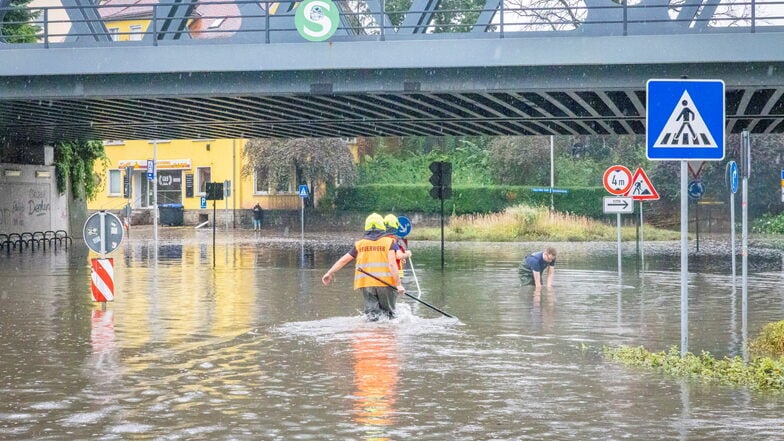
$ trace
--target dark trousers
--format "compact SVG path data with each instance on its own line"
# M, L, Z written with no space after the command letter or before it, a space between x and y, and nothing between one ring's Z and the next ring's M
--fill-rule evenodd
M535 282L532 269L523 261L518 268L518 272L521 282L523 286L530 285L532 286L535 285Z
M389 287L369 287L362 288L362 292L364 300L364 313L369 320L374 321L383 316L390 318L395 318L395 311L397 295L397 290Z

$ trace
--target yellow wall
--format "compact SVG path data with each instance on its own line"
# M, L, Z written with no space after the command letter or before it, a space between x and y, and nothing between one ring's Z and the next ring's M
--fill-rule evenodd
M117 28L119 33L117 41L129 41L131 37L130 33L131 31L131 26L136 25L141 26L141 32L146 32L150 22L149 17L144 19L123 20L111 21L107 21L106 24L107 29ZM137 38L142 39L143 35Z
M181 184L180 198L185 210L201 208L201 199L197 171L197 167L210 167L212 182L232 181L232 192L227 202L217 201L219 208L240 209L251 209L257 202L265 209L299 209L301 201L297 194L254 194L253 177L241 177L242 159L242 150L246 141L242 139L213 139L211 140L180 140L158 141L157 148L158 172L165 169L180 170ZM131 141L107 141L104 146L109 162L109 169L103 170L102 164L96 164L96 172L100 177L99 191L95 200L87 202L90 210L119 210L129 202L122 194L110 194L108 186L110 170L120 170L120 176L125 177L125 167L131 164L134 168L133 179L132 205L134 209L147 208L140 190L143 180L146 180L146 161L153 159L154 144L150 141L142 140ZM185 181L188 174L193 174L194 197L186 197ZM158 203L164 203L159 198Z

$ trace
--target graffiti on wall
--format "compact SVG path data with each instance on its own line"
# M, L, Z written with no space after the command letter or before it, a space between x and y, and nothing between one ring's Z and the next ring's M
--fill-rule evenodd
M24 184L15 184L5 183L3 192L0 192L0 228L3 232L34 231L45 231L51 229L51 189L49 185Z

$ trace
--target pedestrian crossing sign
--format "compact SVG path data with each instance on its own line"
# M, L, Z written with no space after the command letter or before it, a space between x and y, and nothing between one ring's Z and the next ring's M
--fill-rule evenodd
M697 160L712 161L724 159L725 123L725 89L723 80L648 80L646 87L646 130L647 158L653 160Z

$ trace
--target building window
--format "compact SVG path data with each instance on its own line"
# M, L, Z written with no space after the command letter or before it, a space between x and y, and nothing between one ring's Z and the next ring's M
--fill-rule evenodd
M111 196L120 196L122 193L122 174L121 170L108 170L108 194Z
M109 28L107 29L113 41L119 41L119 28Z
M157 200L158 204L182 204L182 170L158 170L157 175Z
M196 170L197 183L198 193L202 194L202 195L206 194L206 183L211 182L211 167L197 167Z
M276 182L272 182L267 174L257 170L254 175L254 194L270 194L291 193L292 189L291 178L292 174L290 171L280 175Z
M130 28L130 35L129 39L132 41L141 41L143 36L142 33L142 26L140 25L131 25Z

